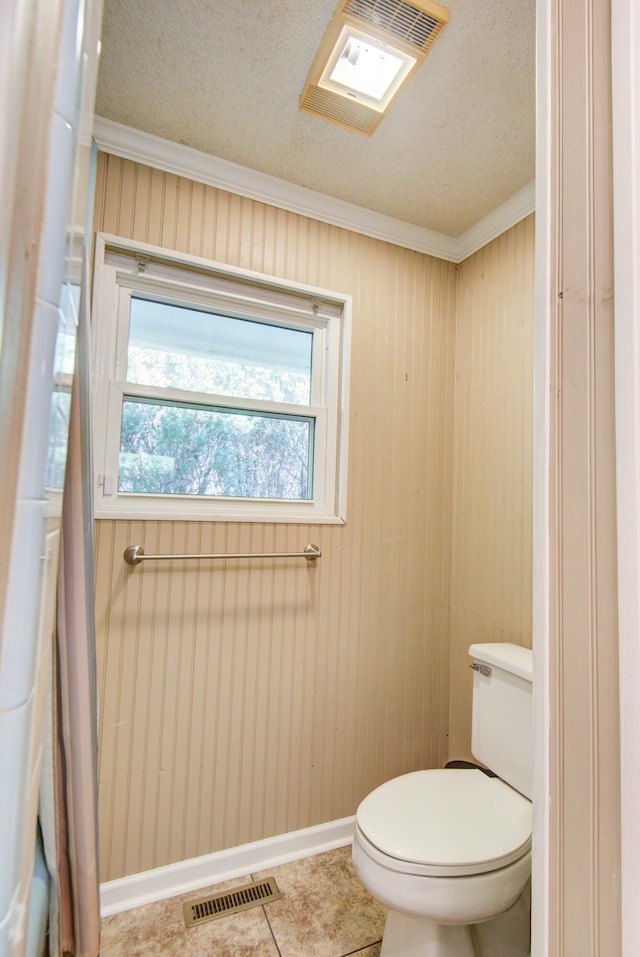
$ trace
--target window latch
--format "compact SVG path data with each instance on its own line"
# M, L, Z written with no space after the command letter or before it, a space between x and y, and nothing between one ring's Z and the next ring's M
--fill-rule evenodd
M108 495L110 496L114 494L114 479L113 475L109 474L100 474L98 478L98 483L102 488L104 495Z

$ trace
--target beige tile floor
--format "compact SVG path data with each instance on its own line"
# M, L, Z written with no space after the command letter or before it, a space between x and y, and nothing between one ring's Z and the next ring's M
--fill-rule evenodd
M282 899L190 928L184 926L182 903L247 882L247 877L141 907L105 918L102 922L101 957L232 957L374 957L379 957L386 910L371 897L355 876L351 862L350 846L251 874L251 879L258 880L271 876L276 880Z

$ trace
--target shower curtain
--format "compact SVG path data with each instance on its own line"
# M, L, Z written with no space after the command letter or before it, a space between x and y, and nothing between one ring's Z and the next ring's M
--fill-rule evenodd
M99 900L97 822L97 729L91 488L91 465L89 423L89 368L86 256L79 312L76 364L71 399L68 450L62 516L62 530L58 588L53 719L53 778L55 827L57 904L50 925L50 954L95 957L99 954Z

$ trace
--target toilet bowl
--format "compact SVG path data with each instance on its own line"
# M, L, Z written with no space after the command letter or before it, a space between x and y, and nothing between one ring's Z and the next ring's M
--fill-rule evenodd
M497 778L489 777L480 770L445 770L418 771L390 780L368 795L358 808L352 858L356 873L375 898L390 909L381 955L409 957L473 957L474 952L467 925L486 921L510 908L519 898L531 873L531 802ZM395 926L395 937L402 936L402 946L389 939Z
M352 855L356 873L375 898L389 908L380 957L476 957L469 926L486 921L508 910L521 897L531 873L532 804L528 797L497 776L490 776L478 768L415 771L388 781L369 794L358 807ZM531 720L531 653L515 645L473 645L469 652L481 657L474 679L474 743L483 756L488 748L509 777L510 751L515 748L514 774L523 792L528 790L528 763L522 761L521 747L529 745L528 726Z

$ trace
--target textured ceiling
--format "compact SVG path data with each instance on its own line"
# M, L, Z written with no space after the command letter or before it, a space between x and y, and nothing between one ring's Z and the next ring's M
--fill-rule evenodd
M457 237L533 179L535 119L535 0L441 0L449 11L449 23L427 59L370 140L298 111L298 98L317 47L338 0L105 0L101 62L95 111L103 117L387 215Z

